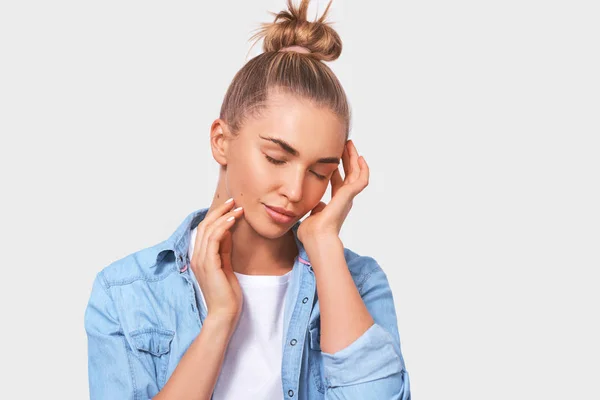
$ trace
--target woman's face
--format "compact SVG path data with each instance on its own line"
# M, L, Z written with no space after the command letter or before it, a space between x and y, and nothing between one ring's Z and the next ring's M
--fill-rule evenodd
M328 109L316 106L308 101L283 94L273 94L269 100L270 106L261 112L260 117L247 119L236 137L227 139L226 155L227 163L225 175L228 194L234 198L236 205L244 207L244 218L256 232L265 237L274 238L282 236L299 220L319 203L328 187L332 174L339 165L346 141L343 123ZM270 216L266 206L280 207L295 215L290 221L279 222Z

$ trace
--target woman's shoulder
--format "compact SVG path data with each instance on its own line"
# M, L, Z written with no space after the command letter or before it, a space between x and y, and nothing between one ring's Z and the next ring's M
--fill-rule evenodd
M102 268L99 274L108 286L115 285L123 285L139 281L158 281L164 279L171 274L180 272L179 267L183 266L181 258L187 250L187 234L191 225L197 224L204 216L209 208L202 208L188 214L167 239L155 244L133 252L114 261ZM179 259L176 261L176 252Z
M163 279L172 272L174 261L174 256L164 241L154 245L132 252L116 260L105 266L100 270L98 275L102 277L103 282L106 286L123 285L141 280L148 281L154 281Z

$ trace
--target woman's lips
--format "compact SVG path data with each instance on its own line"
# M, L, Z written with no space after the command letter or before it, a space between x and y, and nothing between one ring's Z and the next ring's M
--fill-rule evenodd
M294 217L288 216L280 213L276 211L265 205L265 209L266 211L273 220L278 223L285 224L289 223L293 221Z

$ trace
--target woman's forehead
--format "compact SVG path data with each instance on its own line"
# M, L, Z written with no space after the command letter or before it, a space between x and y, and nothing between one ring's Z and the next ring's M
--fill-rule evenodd
M325 107L320 107L307 100L299 100L291 96L284 98L277 98L268 104L266 109L254 118L250 119L246 127L253 138L258 139L262 136L273 136L291 143L306 144L317 142L322 146L343 146L345 139L345 127L342 121L332 111Z

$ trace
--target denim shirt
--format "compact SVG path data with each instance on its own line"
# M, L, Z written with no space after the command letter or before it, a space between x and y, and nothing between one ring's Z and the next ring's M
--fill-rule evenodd
M200 297L198 283L189 267L188 249L191 231L202 221L209 209L205 208L190 213L167 240L148 248L140 250L110 264L96 275L85 312L84 323L88 341L88 366L90 399L150 399L162 389L187 349L200 332L207 312ZM350 345L332 354L323 352L320 347L320 315L315 276L308 256L297 236L300 220L292 228L299 253L294 263L285 302L282 362L281 372L283 389L282 399L340 399L410 400L409 378L401 351L397 320L392 293L385 273L373 258L359 255L344 247L344 254L349 270L363 300L375 323Z

